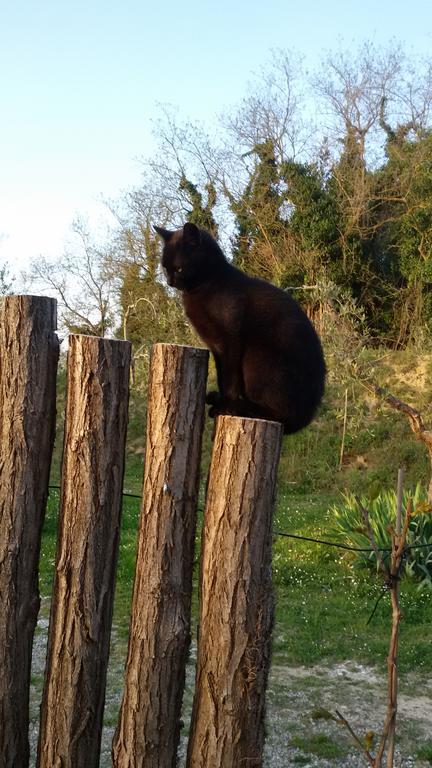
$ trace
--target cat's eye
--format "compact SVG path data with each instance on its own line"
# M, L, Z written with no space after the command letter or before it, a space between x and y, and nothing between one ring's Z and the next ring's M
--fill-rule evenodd
M182 267L176 267L175 270L176 273L181 273L183 269Z

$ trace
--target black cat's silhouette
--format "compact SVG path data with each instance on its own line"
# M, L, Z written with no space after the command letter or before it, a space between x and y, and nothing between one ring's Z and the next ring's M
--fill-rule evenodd
M282 423L286 434L295 432L310 423L322 398L325 379L325 365L320 341L316 332L303 310L288 293L263 280L250 277L228 262L218 244L210 234L191 223L186 223L182 229L175 231L154 227L164 242L162 263L169 285L181 290L186 314L200 336L213 354L216 366L219 391L207 394L207 402L211 404L210 415L227 414L278 421Z

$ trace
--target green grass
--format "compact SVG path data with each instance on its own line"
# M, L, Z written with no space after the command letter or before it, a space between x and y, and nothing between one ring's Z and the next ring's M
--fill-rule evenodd
M273 649L275 661L289 665L339 661L354 659L363 663L376 664L384 670L390 626L390 608L387 594L380 602L371 624L366 623L383 588L380 579L374 576L356 575L338 550L318 545L274 536L274 574L276 607ZM399 661L400 671L432 669L432 647L429 640L429 629L432 622L432 601L429 591L418 591L416 583L403 581L401 602L404 618L402 623ZM126 496L123 502L121 533L114 612L114 622L122 641L127 638L136 553L136 543L140 501ZM325 538L329 512L334 496L327 493L317 498L293 493L282 487L275 516L275 529L321 538ZM55 562L56 526L59 498L59 491L51 491L43 533L40 573L41 593L45 596L50 594ZM126 479L126 487L132 486L137 477L137 465L135 461ZM196 568L193 603L195 618L197 609L197 572Z
M308 429L284 439L278 482L278 496L274 525L275 530L326 539L332 526L331 507L341 501L340 490L367 493L370 488L395 488L398 465L404 462L407 470L407 486L414 486L417 481L429 482L429 469L425 448L413 439L406 418L377 403L367 402L362 388L350 388L345 452L350 455L365 454L365 468L360 468L353 462L339 471L339 461L344 391L341 384L329 381L326 399L318 417ZM351 659L384 667L390 626L390 608L387 594L380 602L370 626L367 621L382 590L381 580L373 574L355 574L349 559L342 551L275 535L273 565L276 601L276 617L273 648L276 659L286 664L304 664ZM432 620L431 592L419 591L415 582L404 581L402 587L403 616L399 661L401 670L432 669L432 646L427 640ZM118 636L123 643L127 635L136 552L136 539L140 500L124 496L114 615ZM146 411L144 397L135 391L131 396L127 459L124 487L127 492L139 495L142 489L144 436ZM42 595L50 595L54 567L56 526L59 493L51 491L42 540L40 579ZM398 359L402 373L394 384L391 377L395 364L392 358L383 365L378 380L389 379L389 389L422 408L426 418L432 401L431 379L426 377L427 387L420 398L404 381L403 365L411 372L415 362L413 355L402 353ZM199 507L203 506L206 473L210 459L212 423L207 419L203 443L203 463ZM62 424L59 425L53 462L52 483L59 483ZM63 372L59 388L58 413L62 412L64 401L64 376ZM195 620L197 608L197 571L196 567L193 602Z
M429 743L425 744L418 750L417 755L418 758L432 765L432 742L427 742Z
M352 570L345 554L337 549L276 536L274 543L273 571L276 590L276 620L273 646L275 658L288 664L312 664L325 661L332 662L353 659L363 663L376 664L384 669L390 631L391 611L387 592L381 600L371 623L366 624L382 591L382 579L374 574L358 574ZM432 668L432 647L428 638L428 628L432 620L432 603L430 590L419 590L416 582L404 580L402 584L401 603L404 619L401 625L399 665L401 671ZM275 518L275 529L326 540L332 497L328 494L315 498L281 492Z
M304 753L309 754L325 759L340 758L346 756L346 751L330 737L323 733L318 733L307 736L303 736L297 735L292 737L290 744ZM302 762L297 761L297 764L302 764Z
M121 528L114 609L114 622L122 637L127 636L128 631L130 607L135 566L137 530L140 506L140 500L125 496L123 502ZM42 597L47 597L51 595L54 575L56 552L57 525L60 495L58 490L50 490L43 530L39 571L39 584Z
M41 550L39 566L39 583L41 595L46 598L51 594L55 563L58 510L59 504L59 491L55 490L50 490L47 506L42 536Z

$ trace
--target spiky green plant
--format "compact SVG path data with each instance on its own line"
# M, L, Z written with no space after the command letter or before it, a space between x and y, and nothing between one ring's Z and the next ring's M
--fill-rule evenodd
M432 588L432 508L426 503L427 495L422 485L418 483L413 493L404 492L403 505L405 510L409 499L412 499L414 513L411 521L407 538L407 549L404 565L405 575L420 581L422 586ZM342 494L343 503L330 508L330 532L338 541L352 547L370 550L370 543L365 529L357 500L353 494ZM371 500L364 496L360 498L360 503L370 512L370 522L377 546L381 548L390 548L390 529L395 526L396 512L396 491L384 491ZM377 568L377 560L372 550L368 552L351 552L347 555L350 559L354 568Z

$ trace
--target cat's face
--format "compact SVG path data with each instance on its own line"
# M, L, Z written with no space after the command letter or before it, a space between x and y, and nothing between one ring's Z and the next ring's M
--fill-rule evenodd
M162 266L166 275L168 285L179 290L191 290L203 281L203 269L205 269L205 260L201 251L201 232L194 224L186 223L182 229L173 232L156 226L154 228L163 240L164 244L162 256Z

